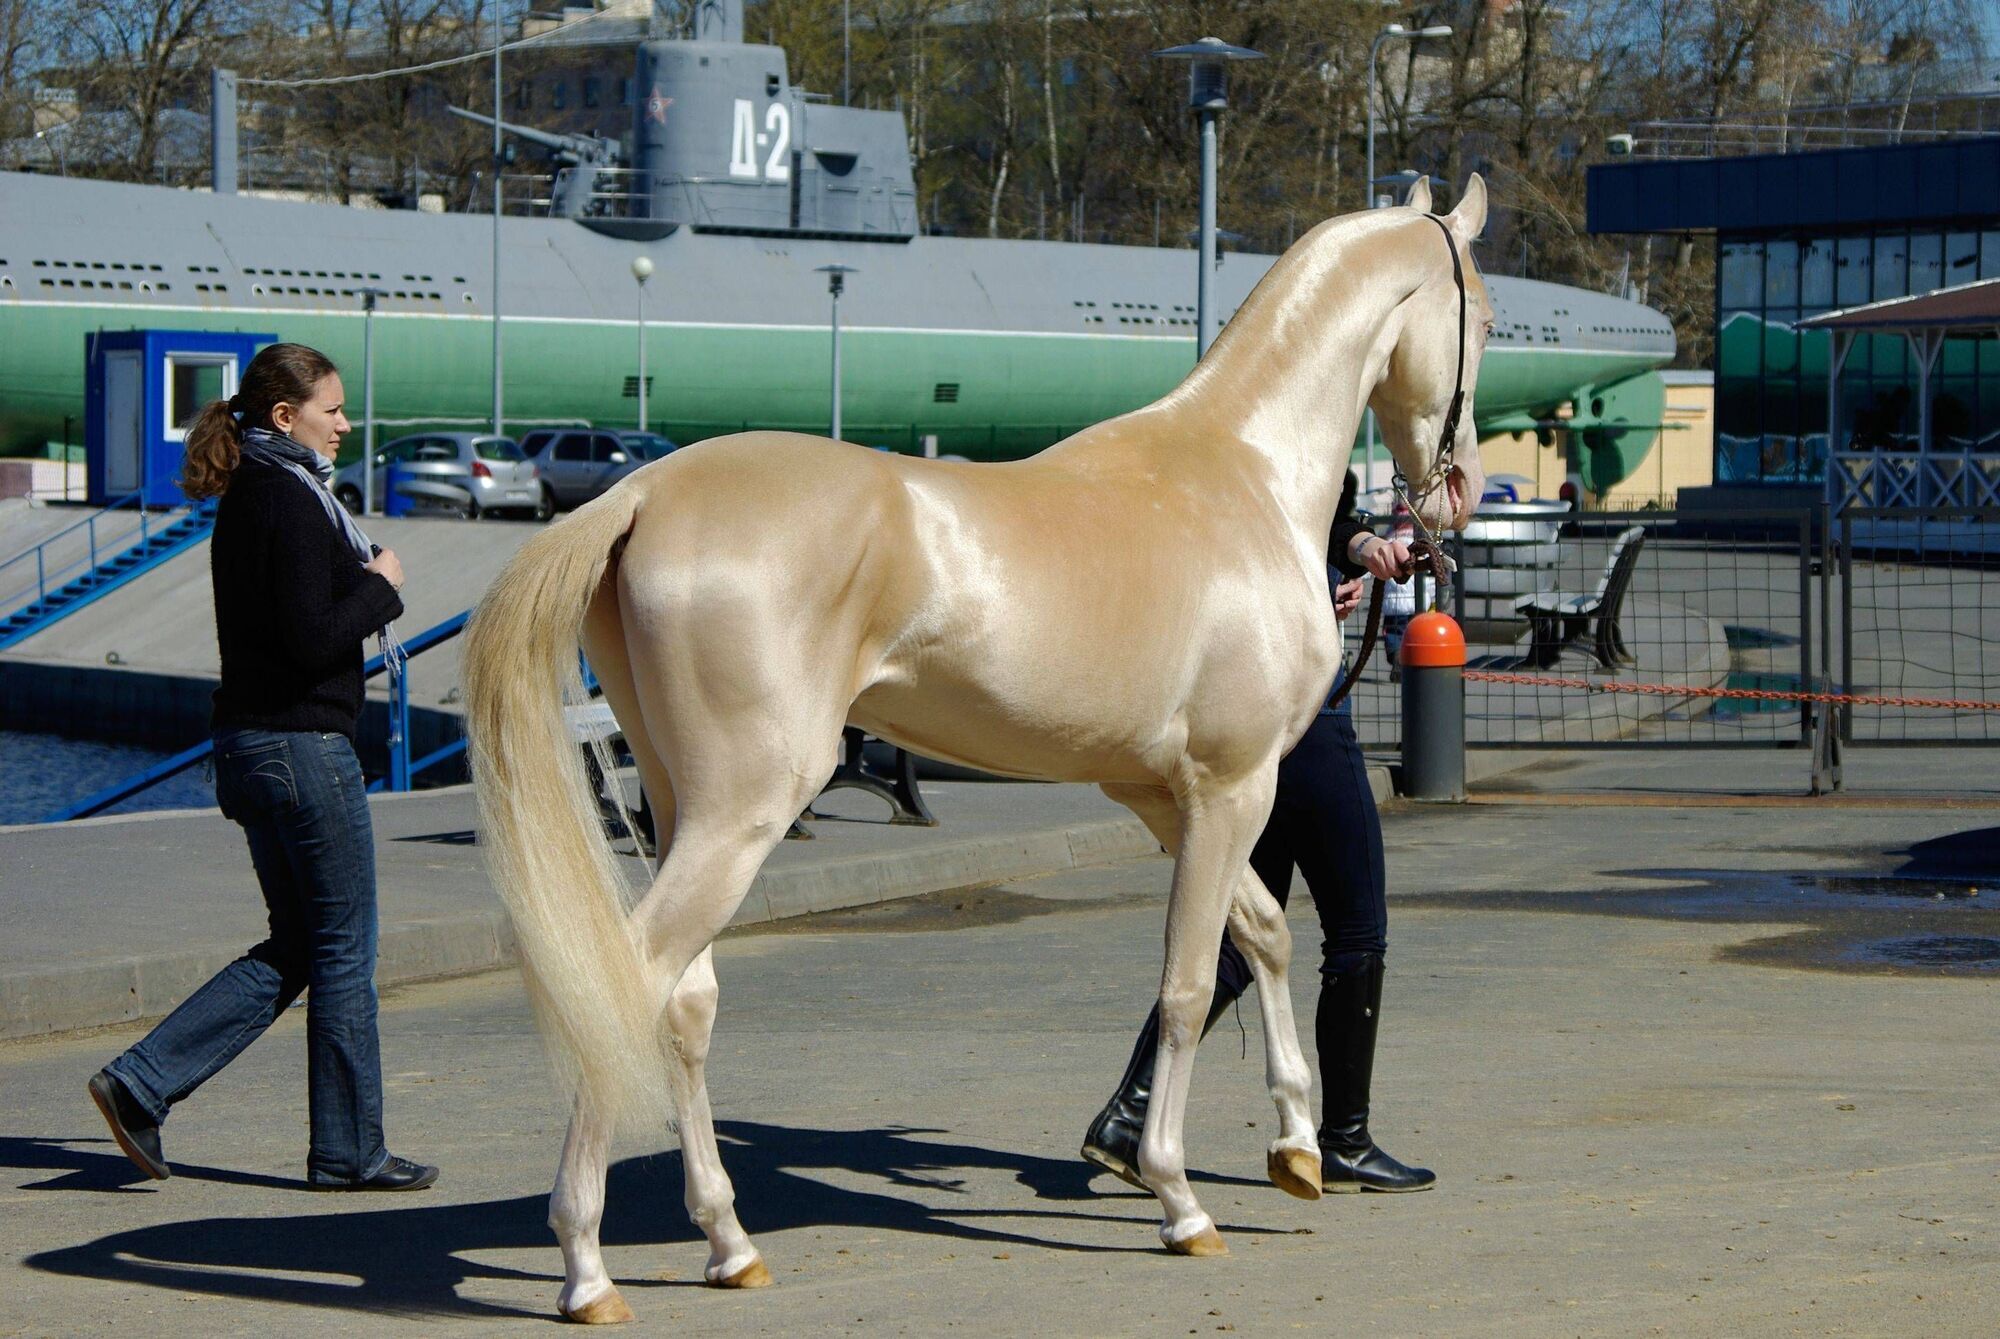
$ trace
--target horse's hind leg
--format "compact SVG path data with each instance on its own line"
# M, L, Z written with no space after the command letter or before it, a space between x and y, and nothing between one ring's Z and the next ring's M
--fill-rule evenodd
M712 960L712 947L702 951L681 978L666 1008L669 1078L680 1120L686 1207L692 1221L705 1233L712 1252L703 1274L708 1282L719 1287L750 1288L769 1286L772 1278L733 1210L733 1187L721 1161L705 1084L705 1068L719 992Z
M598 1108L587 1091L580 1090L576 1098L555 1185L550 1198L549 1225L557 1236L565 1263L565 1283L558 1297L558 1310L566 1319L581 1323L600 1324L630 1321L634 1316L604 1269L598 1234L605 1202L609 1147L616 1122Z

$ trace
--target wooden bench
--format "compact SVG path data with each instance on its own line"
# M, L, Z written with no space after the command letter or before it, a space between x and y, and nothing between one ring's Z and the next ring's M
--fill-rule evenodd
M1523 594L1513 603L1516 612L1529 618L1531 633L1528 663L1538 667L1551 666L1568 646L1589 636L1596 661L1607 670L1636 663L1619 630L1621 611L1645 538L1644 527L1632 526L1617 535L1595 590L1588 594L1558 591Z

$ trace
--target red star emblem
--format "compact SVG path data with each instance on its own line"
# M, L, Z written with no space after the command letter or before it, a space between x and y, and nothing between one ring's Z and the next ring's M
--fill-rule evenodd
M664 95L656 83L645 103L645 114L648 121L664 125L668 108L672 105L673 99Z

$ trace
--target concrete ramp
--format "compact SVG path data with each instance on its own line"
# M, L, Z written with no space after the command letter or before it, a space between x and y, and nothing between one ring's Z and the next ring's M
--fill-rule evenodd
M220 675L210 580L210 545L205 542L0 655L1 660L190 679L214 679ZM473 605L513 553L540 529L533 523L492 519L473 522L450 519L376 519L366 527L373 541L396 551L405 568L405 614L397 626L408 636ZM412 661L412 705L451 710L457 701L459 646L454 641ZM378 696L385 691L379 680L373 687Z

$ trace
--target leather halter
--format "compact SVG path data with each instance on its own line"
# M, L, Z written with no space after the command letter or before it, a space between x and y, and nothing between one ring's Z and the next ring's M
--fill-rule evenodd
M1464 372L1468 300L1461 259L1445 222L1434 214L1423 215L1442 230L1452 262L1453 276L1459 299L1458 342L1454 389L1431 466L1419 482L1420 495L1444 485L1454 464L1455 443L1464 407ZM1427 562L1433 575L1435 592L1443 587L1451 561L1438 537L1430 531L1409 496L1409 482L1398 468L1392 478L1392 487L1422 534L1410 544L1412 562ZM1378 578L1373 584L1362 644L1350 670L1337 690L1328 698L1323 710L1335 709L1354 688L1379 639L1386 585Z

